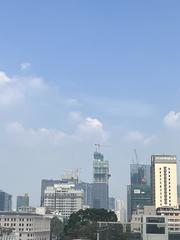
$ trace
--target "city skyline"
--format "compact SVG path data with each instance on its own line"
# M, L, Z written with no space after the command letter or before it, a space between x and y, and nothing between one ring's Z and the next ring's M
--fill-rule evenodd
M12 2L8 0L1 3L2 12L0 18L1 39L0 50L0 135L1 166L8 171L8 178L5 170L0 177L1 189L15 196L28 192L33 205L39 205L41 179L58 179L66 170L81 169L81 179L88 182L92 182L94 143L102 143L102 151L105 157L109 162L111 176L110 181L110 196L126 200L126 185L130 183L129 174L129 166L132 162L133 149L137 149L140 163L145 164L150 164L151 154L176 154L178 159L180 155L179 145L180 135L180 111L179 104L180 98L179 41L180 33L179 24L180 20L179 11L180 4L177 0L172 4L154 0L150 3L127 1L123 3L115 0L113 4L107 1L93 1L89 2L80 1L62 2L56 0L52 3L33 0L25 3L21 0Z

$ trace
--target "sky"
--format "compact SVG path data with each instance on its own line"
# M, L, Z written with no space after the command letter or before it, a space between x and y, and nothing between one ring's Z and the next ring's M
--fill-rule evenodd
M111 175L110 184L110 195L120 199L126 199L126 186L129 182L129 166L134 157L133 149L136 149L139 163L150 164L151 154L176 154L178 159L180 155L180 46L180 17L179 12L180 4L179 0L169 1L144 1L94 0L88 1L80 0L52 1L34 0L28 1L18 0L14 1L2 0L0 4L0 99L0 163L1 167L0 182L0 188L16 196L29 192L32 206L40 205L40 190L41 178L56 179L61 177L65 171L79 169L81 180L92 182L92 173L93 153L95 149L94 143L102 144L101 151L109 162Z

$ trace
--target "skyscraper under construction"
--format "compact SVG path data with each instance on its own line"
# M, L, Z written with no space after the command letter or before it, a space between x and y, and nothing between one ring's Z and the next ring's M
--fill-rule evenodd
M109 169L109 162L106 160L104 160L104 157L97 148L94 154L93 169L93 178L92 197L92 202L93 208L101 208L108 209L109 191L109 176L110 178Z

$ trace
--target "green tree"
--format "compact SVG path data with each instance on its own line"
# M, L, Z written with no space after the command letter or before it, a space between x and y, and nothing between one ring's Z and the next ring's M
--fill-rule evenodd
M56 217L55 217L51 219L50 228L50 240L62 240L63 238L64 233L63 235L64 230L63 223Z
M84 238L94 240L96 239L96 234L98 230L98 226L97 222L99 221L104 222L117 222L117 218L116 214L112 211L108 211L104 209L88 209L84 210L80 210L77 212L72 214L69 219L67 224L65 227L65 239L80 238Z

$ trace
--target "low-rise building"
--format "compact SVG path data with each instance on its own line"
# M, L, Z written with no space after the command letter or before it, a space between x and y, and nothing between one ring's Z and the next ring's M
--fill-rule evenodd
M164 207L162 208L158 208L157 211L157 215L166 216L167 216L168 220L168 229L169 233L180 233L180 209L176 209L169 207Z
M134 213L133 211L131 223L131 231L134 232L141 232L141 224L142 218L144 215L148 216L152 216L156 215L156 211L155 206L144 206L144 208L137 209Z
M35 214L15 212L0 212L0 227L3 228L8 228L12 229L15 233L16 239L21 240L49 240L50 236L50 219L45 217L41 215Z
M141 226L142 238L144 240L167 240L169 239L168 235L168 231L167 218L164 216L156 216L149 215L151 216L143 215L142 220L142 228Z

